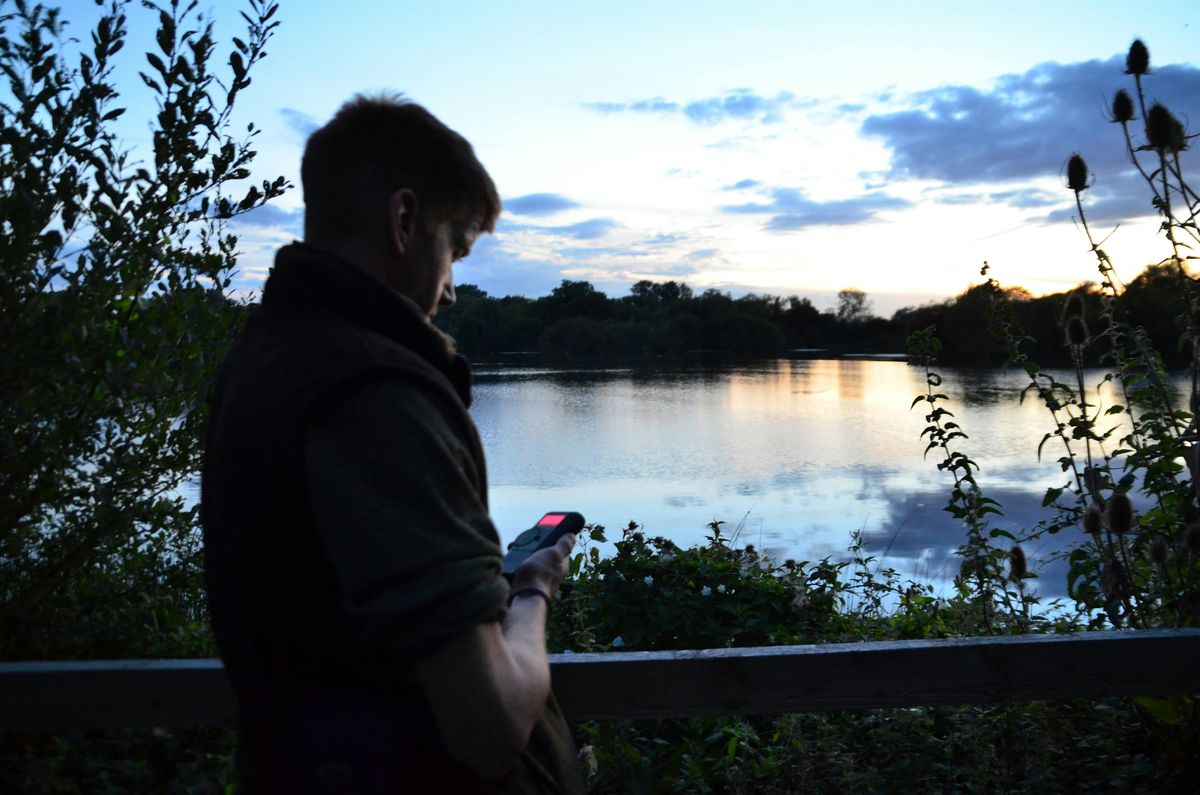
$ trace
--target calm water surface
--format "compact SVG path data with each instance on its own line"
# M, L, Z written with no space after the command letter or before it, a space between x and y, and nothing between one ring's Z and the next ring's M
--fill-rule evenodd
M852 531L863 530L868 551L909 576L942 583L958 571L952 552L963 540L963 527L943 511L953 479L936 468L937 455L922 461L923 407L908 410L913 397L924 392L924 370L891 360L782 360L690 369L634 369L556 370L478 363L473 413L488 456L492 514L506 542L548 510L577 510L615 535L633 519L650 535L663 535L684 546L704 542L711 520L725 521L724 530L780 559L845 558ZM1051 425L1048 411L1036 400L1018 401L1027 380L1017 371L942 368L949 407L970 437L957 447L981 464L980 486L1003 504L1006 514L994 524L1016 531L1046 516L1040 505L1046 488L1067 483L1056 460L1063 449L1047 446L1042 464L1036 458L1037 445ZM1038 588L1045 596L1063 593L1064 567L1049 561L1052 552L1078 540L1068 531L1026 549L1042 568ZM1102 378L1098 372L1088 375L1089 386Z

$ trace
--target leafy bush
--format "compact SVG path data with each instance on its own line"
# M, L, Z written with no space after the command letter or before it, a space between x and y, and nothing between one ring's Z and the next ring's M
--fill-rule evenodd
M1043 703L998 707L937 707L734 718L595 722L577 727L591 771L592 791L620 793L667 792L1033 791L1156 791L1181 786L1186 766L1168 756L1184 746L1164 747L1162 731L1147 731L1132 703L1115 701ZM731 546L719 522L712 523L708 544L684 551L665 538L646 537L635 523L624 529L613 556L601 556L591 541L604 539L603 527L583 533L568 587L554 605L549 639L552 651L657 650L944 637L988 632L975 590L965 586L945 599L877 564L854 539L848 561L786 561L778 567L751 548ZM1070 631L1080 626L1018 608L1012 614L991 613L992 628L1007 631ZM996 575L1006 587L1020 593L1010 574Z
M157 18L156 49L146 53L141 79L157 100L149 151L135 151L120 141L115 126L123 112L112 76L126 42L126 1L111 0L88 40L69 39L59 10L20 0L0 4L0 62L9 100L0 103L0 407L0 651L7 659L91 656L173 656L211 652L199 573L195 504L183 498L184 483L198 471L206 395L242 312L223 296L235 264L237 239L224 228L228 220L282 193L283 178L242 189L252 158L253 125L243 136L230 131L230 114L276 25L274 2L249 0L244 38L234 38L224 78L212 70L217 46L211 20L198 16L193 2L144 3Z

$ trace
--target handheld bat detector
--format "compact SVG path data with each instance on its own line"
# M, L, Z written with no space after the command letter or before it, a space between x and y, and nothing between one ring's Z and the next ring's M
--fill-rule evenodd
M555 545L564 535L578 532L583 529L585 520L581 514L576 512L552 512L546 514L531 528L518 536L503 559L502 573L510 579L524 560L537 550Z

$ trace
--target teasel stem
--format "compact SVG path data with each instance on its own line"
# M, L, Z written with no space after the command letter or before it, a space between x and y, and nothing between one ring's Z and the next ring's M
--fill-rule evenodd
M1183 175L1179 152L1172 152L1171 169L1172 175L1177 182L1177 188L1183 201L1190 211L1188 216L1178 225L1183 229L1196 241L1200 243L1200 231L1193 225L1200 214L1200 195L1195 192L1186 181Z
M1181 245L1174 233L1176 225L1172 209L1169 178L1170 171L1165 149L1161 148L1158 151L1163 189L1161 211L1165 217L1164 227L1168 239L1172 246L1172 260L1182 284L1188 311L1187 331L1190 338L1191 350L1190 374L1191 378L1191 393L1193 397L1200 393L1200 331L1197 327L1196 319L1200 311L1200 303L1197 299L1195 285L1184 265L1185 260ZM1192 448L1194 459L1193 469L1200 467L1200 445L1193 443ZM1193 500L1200 501L1200 482L1193 478L1192 483ZM1181 197L1187 206L1186 196L1181 192ZM1177 163L1178 151L1173 154Z
M1136 155L1136 149L1134 146L1128 123L1122 122L1121 124L1125 140L1127 153L1130 160L1136 168L1144 180L1150 187L1155 198L1161 201L1156 183L1153 175L1147 173L1144 168L1141 162ZM1140 85L1139 81L1139 98L1142 106L1143 120L1145 117L1144 101L1141 96Z
M997 323L1002 330L1008 346L1011 362L1023 368L1029 364L1029 357L1021 350L1012 331L1012 321L1006 313L1010 308L996 298L997 289L988 297L995 314L1001 318ZM1039 397L1050 413L1057 429L1066 425L1060 421L1058 409L1052 407L1057 403L1038 380L1040 373L1030 375L1031 388L1035 389ZM1078 492L1082 495L1085 491L1084 482L1076 463L1076 456L1069 439L1064 433L1060 435ZM988 280L994 284L996 280Z
M1126 581L1121 584L1121 598L1126 608L1130 623L1136 630L1142 628L1137 610L1135 610L1129 590L1125 585L1132 585L1132 570L1129 564L1129 556L1124 534L1117 534L1121 560L1124 567Z
M1085 442L1085 487L1095 504L1100 501L1099 489L1094 485L1091 473L1095 471L1091 447L1092 429L1092 421L1088 414L1088 405L1083 370L1083 357L1082 346L1071 345L1071 353L1079 390L1077 404L1086 429Z
M1090 246L1100 265L1099 270L1105 281L1105 286L1114 298L1118 297L1118 288L1112 279L1113 267L1112 262L1095 241L1090 230L1083 207L1080 193L1076 191L1075 196L1081 225L1084 231ZM1147 367L1147 375L1154 384L1156 393L1162 403L1162 407L1172 418L1175 414L1168 390L1153 367ZM1150 362L1149 352L1135 333L1130 336L1143 359ZM1127 389L1124 393L1127 407L1132 415L1133 406L1130 404ZM1193 366L1193 390L1200 384L1196 379L1197 373ZM1154 183L1153 179L1147 177L1148 183L1153 187ZM1131 159L1141 168L1131 151ZM1193 342L1194 360L1197 343ZM1124 378L1122 384L1125 390Z

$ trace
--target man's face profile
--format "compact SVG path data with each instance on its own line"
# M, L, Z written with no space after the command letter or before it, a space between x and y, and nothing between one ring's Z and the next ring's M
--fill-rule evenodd
M414 224L409 246L388 281L393 288L413 300L431 321L440 308L452 306L456 300L453 281L453 263L468 255L479 231L478 221L465 222L458 221L433 221Z

